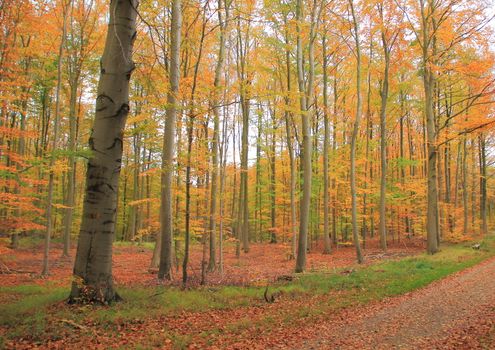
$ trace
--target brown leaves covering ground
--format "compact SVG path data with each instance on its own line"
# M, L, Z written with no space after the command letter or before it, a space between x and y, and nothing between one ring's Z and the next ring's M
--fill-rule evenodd
M144 347L170 349L180 343L182 338L189 349L268 349L272 348L295 349L390 349L397 348L406 349L491 349L495 344L495 259L491 259L479 265L434 283L418 291L365 306L344 308L335 313L297 314L303 302L306 310L319 307L326 300L338 300L340 291L321 296L308 295L305 301L282 296L276 303L268 304L261 300L248 307L200 312L181 312L159 317L152 317L117 323L112 332L90 322L83 324L81 329L74 331L74 327L59 320L48 320L47 329L58 327L59 338L49 339L39 345L20 339L6 345L16 349L31 348L89 348L96 349ZM209 275L209 282L215 284L227 283L242 284L255 283L261 279L273 279L278 275L292 272L294 261L286 261L285 253L287 249L284 245L255 245L250 253L239 261L233 256L233 250L226 254L226 274L232 277L222 279L219 274ZM116 281L120 284L156 284L156 279L147 271L151 252L137 247L118 247L114 256ZM326 256L317 253L309 254L309 268L322 269L354 265L354 253L352 248L345 248ZM14 269L36 269L39 265L36 251L23 251L7 263ZM70 278L70 261L56 260L49 281L64 283ZM27 274L0 275L0 284L41 283L45 282ZM389 253L393 256L418 252L416 248L392 248ZM383 258L377 249L369 248L367 252L368 260ZM200 250L193 252L193 265L199 266ZM52 307L57 309L70 307L61 303ZM292 315L288 323L287 315ZM267 320L272 324L267 327Z
M289 260L290 247L288 243L278 244L252 244L250 252L246 254L242 253L240 259L235 257L235 248L232 244L226 247L224 255L224 273L215 272L207 274L207 285L250 285L262 281L275 279L279 276L293 273L295 264L293 260ZM45 284L48 280L51 284L66 285L70 282L73 265L73 258L62 258L61 244L54 244L51 250L50 261L50 275L43 279L38 278L42 268L43 255L41 246L28 249L10 250L5 241L0 243L0 266L7 267L17 273L0 273L0 285L39 284ZM113 257L113 271L116 285L143 286L157 284L156 273L150 269L152 250L138 245L133 246L115 246ZM346 267L355 264L355 252L353 247L341 247L335 250L329 255L321 255L322 247L315 246L308 256L307 271L318 271ZM366 251L367 263L386 258L417 254L423 250L423 240L407 240L390 247L387 254L383 254L379 248L377 242L370 242ZM193 245L189 266L190 286L196 285L200 282L202 250L199 245ZM173 271L173 282L178 284L181 279L182 273L180 268ZM71 249L71 257L75 256L75 249Z

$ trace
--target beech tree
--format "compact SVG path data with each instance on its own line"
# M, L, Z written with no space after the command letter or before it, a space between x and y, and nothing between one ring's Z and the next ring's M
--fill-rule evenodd
M55 153L59 136L60 120L61 98L62 74L62 63L66 38L68 13L72 2L64 0L62 3L62 17L63 19L61 40L60 42L57 63L57 79L55 97L55 110L52 145L52 153L50 157L49 168L49 177L47 193L47 208L46 212L47 222L47 229L45 235L44 252L43 265L41 275L48 275L49 271L49 260L50 244L53 228L52 215L53 199L55 175L54 173L55 157Z
M356 173L356 146L359 130L360 123L362 116L362 106L361 83L361 47L358 21L353 0L349 0L350 11L352 28L351 32L355 42L356 72L356 92L357 96L356 101L356 110L355 117L351 139L350 162L350 172L352 211L352 226L354 243L356 250L358 263L363 263L363 257L360 245L359 238L357 218L357 196Z
M177 111L178 107L178 101L177 96L179 88L180 70L180 57L181 25L182 21L181 12L181 0L173 0L172 5L171 34L171 40L170 53L171 58L169 75L170 89L167 95L168 106L167 110L163 143L162 164L161 210L161 240L160 267L158 277L162 279L170 279L170 275L172 255L172 237L173 233L172 202L172 183L174 168L174 144Z
M86 175L86 186L82 221L79 236L74 271L74 279L69 301L75 303L93 301L103 303L110 303L121 299L113 287L112 264L112 244L114 239L118 183L122 163L123 143L123 132L129 110L129 82L135 66L131 56L136 35L136 24L137 8L139 4L138 0L120 1L110 2L108 31L101 64L95 111L95 118L89 144L92 153L88 163Z

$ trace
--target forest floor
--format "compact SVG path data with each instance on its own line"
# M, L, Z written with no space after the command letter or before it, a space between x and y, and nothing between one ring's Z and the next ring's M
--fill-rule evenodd
M292 274L295 266L295 261L290 259L290 243L266 244L251 244L249 254L242 253L240 258L235 257L235 245L231 243L224 247L224 272L207 273L207 285L228 285L247 286L275 280L281 276ZM53 243L50 256L50 275L42 279L38 277L42 269L43 251L42 242L30 240L24 242L18 250L9 249L7 240L0 240L0 285L5 286L9 285L32 284L44 285L48 283L58 285L65 285L70 282L73 265L73 258L62 258L62 243ZM116 285L131 286L147 286L163 284L157 280L157 270L150 269L153 245L149 243L139 243L115 242L113 254L113 272ZM332 270L353 265L356 260L354 246L341 246L335 249L332 254L326 255L321 254L323 247L314 245L307 257L307 270L311 272ZM399 242L390 242L387 253L382 253L377 241L370 241L365 251L366 265L379 260L404 257L421 253L425 248L423 240L416 239ZM189 268L189 286L198 286L201 279L202 246L194 244L191 250ZM182 277L182 256L178 256L179 268L172 271L173 285L180 285ZM70 252L71 257L75 257L75 247ZM13 273L6 273L9 268Z
M316 250L308 257L308 273L293 276L294 261L288 260L288 245L253 245L250 252L236 260L232 246L226 248L224 273L208 274L208 286L197 286L202 249L198 246L193 249L191 267L199 267L191 274L193 288L184 291L174 286L162 286L148 269L152 251L149 246L115 245L114 272L119 292L125 301L109 307L91 306L68 306L65 302L69 289L72 259L60 259L60 245L54 244L51 276L40 280L41 250L37 245L24 246L15 253L6 247L5 241L0 246L0 349L61 348L124 348L258 349L277 348L310 349L388 349L393 348L418 349L488 349L495 347L495 239L484 239L480 250L471 250L471 243L444 246L441 252L433 256L422 255L423 241L406 241L391 247L386 255L371 244L366 249L366 266L356 266L353 247L335 249L331 255L323 255ZM266 285L270 286L269 293L277 296L274 303L267 303L263 297ZM292 281L276 281L281 276L292 276Z

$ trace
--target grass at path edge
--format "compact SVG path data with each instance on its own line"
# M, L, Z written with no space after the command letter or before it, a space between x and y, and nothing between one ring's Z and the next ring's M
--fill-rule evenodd
M182 291L176 288L156 286L157 287L118 288L125 301L109 307L98 307L94 306L73 308L62 304L68 293L69 287L62 287L30 285L21 285L12 287L0 287L0 349L8 339L26 338L42 342L47 339L57 339L61 330L50 325L50 320L68 320L81 324L90 324L104 328L111 332L115 331L119 325L148 318L177 314L183 311L199 312L217 309L230 309L252 306L261 306L265 304L263 298L264 286L241 287L233 286L211 287ZM271 290L282 292L283 298L303 300L309 296L317 296L319 301L318 308L313 306L284 312L284 323L290 323L299 318L310 319L326 312L348 306L358 305L409 292L422 287L449 275L477 264L495 255L495 239L490 236L484 239L479 250L473 250L469 243L444 246L438 254L432 255L425 254L394 260L386 260L364 266L355 265L350 268L297 275L293 281L271 285ZM254 325L245 320L239 320L237 324L233 324L231 330L234 334ZM193 340L178 334L169 334L179 348ZM255 322L254 326L266 327L273 323L273 318L269 315ZM333 297L339 291L338 298Z

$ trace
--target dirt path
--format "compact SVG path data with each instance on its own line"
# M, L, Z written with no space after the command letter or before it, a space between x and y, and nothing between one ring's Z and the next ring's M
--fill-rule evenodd
M495 324L495 257L474 267L434 283L421 290L388 300L363 308L360 312L346 313L346 317L339 322L329 322L318 330L321 335L320 339L307 341L291 347L297 349L492 349L495 344L493 337Z

